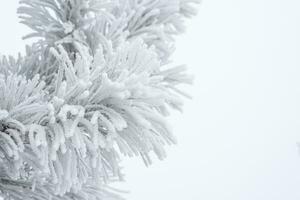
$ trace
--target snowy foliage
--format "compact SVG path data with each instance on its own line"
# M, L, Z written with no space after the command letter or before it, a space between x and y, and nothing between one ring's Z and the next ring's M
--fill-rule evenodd
M119 164L122 156L140 156L147 165L151 163L150 152L154 152L160 160L166 157L164 145L177 143L164 119L169 113L170 107L181 111L183 93L177 87L180 83L191 83L191 77L186 75L184 66L173 66L169 64L174 42L174 36L184 30L183 19L195 15L194 0L20 0L21 6L18 11L22 22L34 31L23 38L39 38L31 47L27 47L26 54L17 58L3 57L0 64L0 196L6 199L19 200L23 199L52 200L112 200L121 198L109 186L109 182L123 179Z

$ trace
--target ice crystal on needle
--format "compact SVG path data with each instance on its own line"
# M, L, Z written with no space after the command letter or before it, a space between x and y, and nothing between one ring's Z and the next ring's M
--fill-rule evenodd
M39 38L36 42L26 49L26 54L17 58L3 57L0 63L0 194L4 199L69 200L107 200L120 199L108 185L110 181L122 178L119 162L122 156L140 156L147 165L151 163L149 153L154 152L160 160L167 156L163 146L177 142L165 121L170 108L181 109L182 102L181 97L183 93L178 89L177 85L190 82L190 77L186 75L184 66L173 67L169 63L174 43L174 36L184 30L183 22L185 17L195 15L194 0L21 0L18 12L22 22L34 31L23 38Z

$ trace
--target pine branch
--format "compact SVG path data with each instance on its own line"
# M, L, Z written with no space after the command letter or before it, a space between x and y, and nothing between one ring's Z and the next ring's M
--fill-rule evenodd
M0 66L0 190L6 199L62 199L66 200L87 199L121 199L106 187L114 179L123 179L119 162L123 156L140 156L147 166L152 163L149 153L154 152L159 159L166 158L165 145L174 144L176 140L165 119L169 114L169 108L181 110L182 104L182 96L189 96L178 89L178 85L191 82L191 77L187 75L183 66L174 67L167 64L172 50L175 36L183 31L183 19L194 15L193 0L79 0L20 0L21 6L18 11L22 22L34 31L24 38L38 37L40 39L27 49L25 56L1 58Z

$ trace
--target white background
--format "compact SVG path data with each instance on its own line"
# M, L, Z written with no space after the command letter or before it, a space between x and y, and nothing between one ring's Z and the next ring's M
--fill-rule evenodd
M121 186L132 191L126 196L131 200L296 200L300 199L300 158L297 144L300 140L300 64L300 0L204 0L199 7L199 13L197 17L189 20L186 34L177 39L177 50L173 58L176 63L185 63L189 65L190 73L195 74L196 78L194 86L187 88L195 99L186 101L184 114L174 113L170 121L179 141L179 146L168 148L169 158L162 162L156 161L151 167L145 168L140 160L136 159L126 160L124 164L127 183ZM24 51L24 42L20 37L29 30L19 24L15 12L17 1L4 1L0 7L0 53L16 55L18 51Z

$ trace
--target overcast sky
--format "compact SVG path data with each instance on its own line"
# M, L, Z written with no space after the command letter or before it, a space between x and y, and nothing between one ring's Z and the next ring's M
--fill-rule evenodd
M174 62L179 64L184 63L188 64L191 73L196 77L194 86L186 88L194 96L193 100L187 100L183 114L176 113L169 119L178 138L179 144L168 149L169 157L163 162L156 161L151 167L145 168L139 159L133 159L123 162L127 183L121 187L132 191L126 196L131 200L300 200L300 157L296 142L300 142L300 11L300 0L203 0L197 17L189 21L186 34L178 38L177 50L174 56ZM0 53L5 54L11 54L16 55L18 51L24 51L24 42L20 37L29 30L17 23L17 17L15 11L17 4L17 0L5 2L0 8Z

